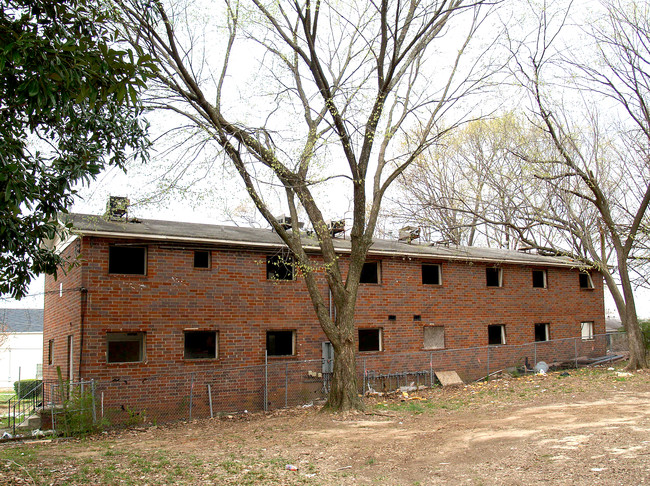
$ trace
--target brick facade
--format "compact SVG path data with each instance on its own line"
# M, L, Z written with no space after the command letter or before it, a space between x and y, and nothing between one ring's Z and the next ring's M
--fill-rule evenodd
M194 246L166 241L116 238L82 235L64 249L64 257L78 257L78 264L67 272L45 279L44 379L55 380L58 365L66 379L72 362L72 378L96 379L100 382L144 381L162 373L213 373L232 368L265 363L266 331L295 331L295 356L269 358L273 363L322 358L322 344L326 338L317 321L302 277L285 282L267 279L266 258L279 250L211 245L209 269L194 268ZM581 321L594 322L593 334L605 333L602 278L592 273L593 289L580 288L577 268L566 266L544 266L501 263L502 287L487 287L485 269L496 263L408 257L398 255L369 255L369 260L380 261L380 284L361 284L355 320L359 328L381 329L382 350L358 353L373 362L375 368L395 365L395 355L424 350L424 326L444 326L444 349L458 349L459 361L448 365L468 377L477 377L463 349L488 345L488 325L505 325L505 349L535 342L535 324L548 323L551 340L581 336ZM145 360L133 363L107 363L107 332L145 332ZM143 245L146 249L146 275L109 274L109 247L116 244ZM188 330L217 331L219 355L214 359L184 359L184 332ZM441 285L422 284L422 263L441 264ZM532 288L532 270L546 270L547 288ZM148 399L170 399L168 392L149 390ZM48 365L48 340L54 340L52 364ZM323 293L327 295L326 279L321 278ZM603 349L593 349L595 353L605 354Z

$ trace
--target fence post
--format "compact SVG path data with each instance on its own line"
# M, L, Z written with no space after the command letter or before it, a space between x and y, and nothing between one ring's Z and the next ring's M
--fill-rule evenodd
M366 359L364 356L363 365L363 384L362 395L365 395L366 391L366 386L367 372L366 363Z
M208 383L208 392L210 411L210 418L213 418L213 407L211 391L211 385L212 384Z
M195 373L191 373L191 383L190 392L189 411L189 419L191 422L192 418L193 396L194 374Z
M265 373L264 392L263 394L264 398L264 402L263 409L264 411L268 411L268 352L269 351L265 350L265 365L264 369Z
M433 387L433 367L432 363L433 359L433 354L434 353L430 352L430 387Z
M285 408L289 407L288 406L288 363L285 363Z
M486 381L490 382L489 381L490 371L490 347L488 344L487 349L487 363L486 361L487 366Z
M91 385L92 405L92 413L93 423L96 423L97 419L96 412L96 400L95 395L96 391L94 379L91 380Z
M537 342L534 342L534 360L533 365L534 367L537 363Z
M578 358L577 353L578 355L577 348L577 338L574 338L574 351L575 367L577 370L578 366Z

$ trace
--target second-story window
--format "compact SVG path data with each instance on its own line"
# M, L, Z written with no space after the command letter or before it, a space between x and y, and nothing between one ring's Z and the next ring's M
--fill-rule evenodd
M582 272L580 273L579 274L579 284L581 289L593 289L594 287L593 281L590 274L586 272Z
M486 270L486 285L489 287L502 287L503 283L503 273L501 268L495 267L487 267Z
M532 270L532 284L533 288L547 288L547 275L546 270Z
M194 250L194 262L193 267L199 269L210 269L210 252L203 250Z
M120 246L117 245L109 247L109 274L137 275L146 275L147 266L146 261L147 254L146 247L142 246Z
M364 283L377 284L380 282L380 264L377 260L372 262L365 262L363 265L360 278L360 283Z
M441 285L441 266L438 264L422 264L422 284L427 285Z
M294 264L292 256L282 255L267 256L266 266L267 276L267 280L294 280Z

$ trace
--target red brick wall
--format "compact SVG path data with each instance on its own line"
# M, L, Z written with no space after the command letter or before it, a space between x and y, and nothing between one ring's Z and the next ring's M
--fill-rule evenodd
M66 249L68 255L80 249L84 264L56 280L48 277L46 284L45 351L49 339L55 339L54 365L43 367L46 379L53 379L57 363L65 370L66 336L73 333L78 353L82 310L82 292L72 290L58 297L59 282L67 289L85 287L87 291L81 376L107 382L143 380L166 373L214 372L233 367L264 364L266 330L297 330L296 357L270 359L274 362L321 358L321 342L327 340L318 323L303 281L269 281L266 277L266 252L221 249L211 251L211 269L193 269L193 250L180 244L147 244L147 276L108 275L108 245L124 241L84 237L82 245L77 243ZM383 328L383 352L360 353L361 357L388 364L392 354L423 351L423 326L433 324L445 327L446 349L487 346L487 325L505 324L508 346L534 342L534 323L550 323L550 339L579 337L581 321L594 321L596 334L605 333L602 279L593 274L594 290L580 290L577 270L547 267L547 289L532 288L531 266L503 265L503 288L487 288L485 281L485 264L458 262L442 262L442 286L421 285L421 260L401 257L381 258L381 284L361 284L355 319L358 327ZM146 360L141 363L115 364L106 362L106 333L110 332L146 332ZM219 337L219 357L214 360L183 360L184 329L217 330ZM324 277L321 288L328 299Z

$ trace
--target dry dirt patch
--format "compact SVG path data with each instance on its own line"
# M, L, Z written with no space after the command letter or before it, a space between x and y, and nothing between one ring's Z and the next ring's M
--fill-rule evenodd
M366 412L332 416L307 408L122 431L73 442L3 446L0 457L6 456L1 482L9 484L359 484L431 485L436 484L650 484L650 373L637 373L629 377L619 377L615 371L601 370L570 371L570 377L555 373L544 377L506 378L454 389L436 389L420 393L416 401L399 396L368 399ZM297 472L284 470L287 463L299 467Z

